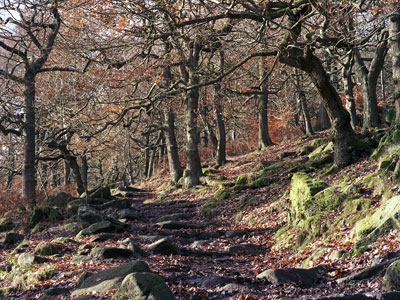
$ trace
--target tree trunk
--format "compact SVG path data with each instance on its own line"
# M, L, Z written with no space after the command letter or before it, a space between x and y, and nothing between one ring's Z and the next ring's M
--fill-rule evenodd
M350 116L347 111L343 108L340 97L336 90L332 85L327 74L324 69L320 60L308 49L304 52L298 49L289 49L287 53L280 56L281 62L299 68L307 73L320 94L332 125L332 132L334 144L334 163L337 168L342 168L350 164L352 160L350 149L350 147L355 135L350 123Z
M268 96L267 79L263 82L261 82L264 77L266 72L266 68L262 60L260 60L258 66L259 70L259 79L261 83L260 90L261 94L258 99L258 119L259 123L258 132L258 150L262 150L267 148L269 146L274 145L270 138L269 134L268 119Z
M199 103L199 88L195 87L186 92L185 107L186 135L186 147L187 165L184 173L185 187L189 188L199 184L202 171L198 149L199 135L197 125L197 115ZM188 61L188 71L187 73L188 77L187 86L196 86L199 82L198 74L196 74L200 57L199 58L201 47L196 40L191 47L190 54Z
M71 169L68 163L66 162L68 161L64 161L64 185L68 185L71 184L71 176L70 178Z
M175 133L175 115L171 110L166 113L165 119L167 120L166 127L166 143L168 159L169 166L170 176L172 182L176 182L182 177L183 173L179 157L178 148Z
M393 100L396 110L396 114L395 123L398 127L400 123L400 6L398 6L394 12L390 17L390 45L392 53L393 85L394 85Z
M83 186L85 191L87 191L88 187L88 165L86 153L84 152L81 157L82 161L82 180Z
M208 121L206 108L203 108L200 113L200 116L202 120L206 130L207 134L208 135L210 140L213 147L214 152L215 154L218 148L218 139L209 121Z
M25 83L24 98L25 107L24 122L25 123L24 130L25 135L24 146L24 157L23 180L23 190L22 195L27 204L36 205L36 181L35 158L35 148L36 144L35 135L35 125L36 127L34 100L35 102L35 75L28 72L25 77L26 85Z
M365 130L379 126L378 125L378 116L377 93L376 95L378 77L382 69L385 57L387 52L388 38L388 33L385 29L381 35L380 40L381 40L376 50L372 61L369 70L367 68L358 50L356 48L354 51L355 62L357 63L356 73L360 80L362 88L364 109L363 110L363 129Z
M323 101L320 102L319 110L317 116L317 123L315 127L316 130L319 131L325 130L331 127L331 123L326 109Z
M186 147L187 165L184 173L185 181L185 186L190 187L194 186L200 183L200 177L202 174L200 159L198 151L198 143L197 118L197 114L199 94L198 88L195 88L187 93L185 118L186 120Z
M342 77L344 89L344 91L346 99L346 108L350 115L351 119L351 125L353 129L355 129L357 125L357 118L354 98L353 89L355 85L355 84L352 79L352 69L354 62L353 55L349 54L345 63L343 66L342 73Z
M216 159L216 166L221 166L225 164L226 162L226 135L225 126L222 113L222 106L218 104L216 106L215 113L216 111L217 129L218 143Z
M297 69L294 69L295 81L296 88L297 92L297 97L298 115L299 121L303 120L304 125L301 126L304 128L303 132L304 132L306 136L310 137L313 135L313 131L310 117L306 101L306 97L304 92L302 89L300 80L301 76L302 75L298 74Z
M65 158L69 165L72 171L73 178L75 182L77 187L77 191L79 195L80 195L85 192L84 184L83 183L80 169L76 157L71 155L66 155Z
M57 187L59 184L58 165L58 161L55 161L51 166L51 171L52 187Z

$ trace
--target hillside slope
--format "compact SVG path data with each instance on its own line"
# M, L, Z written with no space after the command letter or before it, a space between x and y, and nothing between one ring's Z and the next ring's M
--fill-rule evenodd
M61 203L52 202L38 210L34 216L25 211L8 213L3 216L0 227L4 232L0 251L2 292L9 299L65 299L87 295L88 299L122 299L121 278L102 285L90 285L90 289L84 289L85 282L90 276L128 262L143 261L153 273L159 274L177 299L307 299L339 294L376 293L394 289L383 276L388 265L399 256L400 241L396 214L389 215L397 209L396 203L399 186L395 177L398 158L393 147L380 153L375 161L370 158L370 149L357 152L358 162L336 173L331 169L332 149L325 132L311 139L291 141L273 146L264 151L231 157L226 165L220 168L204 168L203 185L185 191L179 184L170 185L162 174L134 188L115 190L94 191L89 198L89 209L83 199L69 199ZM161 294L144 291L141 299L170 299L166 286ZM369 273L350 278L345 277L367 269ZM43 241L55 246L48 251L43 250ZM399 299L400 295L385 293L384 297L399 297L382 299ZM91 225L100 223L100 229L90 232ZM34 254L40 258L33 257L23 260L25 253ZM7 242L6 236L16 238L16 243ZM107 281L102 276L99 282Z

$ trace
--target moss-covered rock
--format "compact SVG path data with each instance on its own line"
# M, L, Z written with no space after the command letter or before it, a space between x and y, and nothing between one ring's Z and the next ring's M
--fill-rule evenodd
M126 276L121 285L116 293L112 298L114 300L127 300L131 299L144 300L171 300L175 299L171 291L165 283L163 279L159 276L153 273L147 272L139 272L135 273L132 273Z
M229 190L223 189L225 190L222 190L216 193L215 198L219 200L224 200L229 198L230 194Z
M43 263L47 261L47 259L40 256L36 255L32 253L22 253L18 258L18 265L22 267L27 266L33 264L38 264Z
M367 246L377 240L381 236L386 234L391 230L396 228L400 228L400 196L395 196L384 203L371 215L357 222L354 230L358 239L361 239L355 243L356 248L359 248Z
M10 221L6 221L6 222L0 224L0 232L4 232L12 230L15 226L15 224L14 223Z
M61 254L63 251L62 247L61 247L56 244L51 243L47 242L40 242L36 247L34 253L35 254L41 256L49 256L59 254Z
M268 178L258 178L249 184L249 187L252 189L256 189L268 186L270 185L272 181Z
M290 206L288 219L289 223L294 224L298 223L300 220L304 220L310 217L315 215L319 210L319 205L315 199L315 195L321 191L327 188L329 186L325 182L318 180L314 180L305 173L296 173L293 174L290 186L289 199Z
M49 206L63 207L63 208L67 206L68 203L74 199L70 194L64 192L60 192L58 193L57 193L49 195L47 201L46 199L46 204L51 205Z
M88 293L89 292L94 292L103 293L112 289L118 288L125 277L129 274L136 272L151 272L148 266L145 262L139 261L135 261L105 270L99 272L95 274L88 274L78 281L77 288L71 295L73 297Z
M372 154L371 157L373 159L377 159L383 155L388 154L400 154L400 129L396 129L386 134L381 140L378 146Z
M329 152L332 152L333 150L333 142L331 142L327 144L323 144L318 147L312 152L308 155L309 159L317 159L325 155Z
M62 218L57 209L57 208L50 206L46 205L42 205L44 206L37 207L33 210L29 223L29 228L34 228L35 226L41 222L46 221L51 222L55 222L62 219Z
M243 174L241 175L239 175L236 179L236 185L243 185L247 184L249 180L247 175Z
M393 262L388 268L384 276L382 287L383 290L394 290L399 291L400 289L400 260Z
M7 249L13 247L11 246L15 246L24 240L24 236L20 234L14 232L10 232L1 236L0 237L0 244L1 248L3 248Z
M216 209L220 206L222 205L214 200L208 200L207 202L200 207L200 211L201 211L205 219L210 219L216 216L218 212L217 211Z

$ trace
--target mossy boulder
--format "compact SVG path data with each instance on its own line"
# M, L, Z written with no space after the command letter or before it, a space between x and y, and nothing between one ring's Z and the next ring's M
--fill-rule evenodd
M104 221L96 223L95 223L86 228L85 228L78 233L77 238L79 238L83 236L94 235L100 233L114 233L123 232L124 230L124 226L110 222L111 221Z
M87 204L85 200L81 199L75 199L77 200L73 200L69 202L68 201L67 208L67 213L70 215L75 215L77 212L80 206L85 206Z
M382 287L383 290L393 290L400 291L400 260L393 262L388 268L384 276Z
M130 299L145 300L174 300L175 298L171 291L165 283L163 279L159 276L153 273L147 272L138 272L136 273L132 273L126 276L117 292L112 298L114 300L126 300Z
M60 254L63 252L63 248L60 246L56 244L47 242L40 242L36 247L34 251L34 254L41 256L48 256Z
M396 167L397 161L398 163L399 157L396 155L385 155L381 157L380 156L378 163L378 171L394 171Z
M215 198L219 200L224 200L229 198L230 194L229 190L227 190L223 189L225 190L220 190L220 191L216 193Z
M249 180L247 175L243 174L241 175L239 175L236 179L236 185L243 185L247 184Z
M0 237L0 247L6 249L11 248L9 247L15 246L24 240L24 236L20 234L14 232L10 232L1 236Z
M371 157L373 159L377 159L382 156L388 154L400 154L400 129L396 129L386 134L381 140L378 146L372 154Z
M18 258L18 265L22 267L25 266L27 266L33 264L38 264L43 263L47 261L47 259L40 256L36 255L32 253L22 253Z
M333 151L333 142L329 142L328 144L323 144L318 147L312 152L308 155L309 159L317 159L321 157L327 153Z
M128 275L135 272L150 272L148 265L142 261L136 261L123 264L122 265L105 270L99 272L95 274L88 274L78 281L76 290L72 292L71 296L74 297L91 292L103 293L112 289L120 288L119 287L124 278Z
M6 222L0 224L0 232L6 232L12 230L15 226L15 224L14 223L10 221L6 221Z
M320 204L315 200L315 195L328 187L328 184L322 181L318 180L313 180L311 177L304 173L296 173L292 175L291 183L289 189L289 203L290 203L288 220L290 224L295 224L310 217L315 215L320 209Z
M210 219L216 216L218 212L217 208L220 206L221 206L221 204L214 200L209 200L201 206L200 209L205 219Z
M70 194L63 192L59 192L57 193L56 193L49 195L47 201L46 199L46 204L53 206L60 207L66 207L68 203L74 199Z
M106 186L98 186L100 187L96 187L88 191L89 198L92 202L93 201L97 199L112 199L111 191L110 187ZM86 192L84 192L84 193L80 195L80 198L86 198Z
M37 207L33 210L29 223L29 228L34 228L38 223L46 221L51 222L55 222L62 219L62 218L58 211L56 207L49 206L47 205L42 205L44 206Z
M384 203L371 215L357 222L354 229L356 235L359 240L355 244L356 248L364 247L376 241L379 237L384 235L391 230L396 228L400 228L400 196L395 196Z
M264 178L257 178L252 182L249 185L250 188L252 189L256 189L268 186L271 184L272 180L271 180L268 178L262 177Z

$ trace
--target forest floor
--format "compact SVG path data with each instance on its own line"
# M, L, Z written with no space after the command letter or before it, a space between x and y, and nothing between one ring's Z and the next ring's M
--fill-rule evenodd
M274 183L258 189L248 189L231 194L227 199L219 200L211 215L205 216L204 204L215 197L216 191L212 186L206 184L187 190L176 187L167 186L167 175L163 173L140 185L139 190L129 197L132 207L141 217L129 222L129 230L108 241L96 243L90 241L90 237L80 239L79 242L99 246L115 246L128 237L138 243L147 253L138 259L146 262L152 271L163 277L177 299L307 299L337 294L349 294L379 292L382 276L359 281L355 283L337 284L336 280L369 267L375 259L400 248L399 232L395 229L371 245L365 253L336 258L331 255L334 251L348 252L353 246L351 227L345 225L340 230L342 238L328 239L318 238L296 251L291 247L275 247L275 233L288 221L286 208L271 209L271 204L281 198L290 184L287 166L271 170L268 176L274 179ZM31 284L26 291L12 295L8 299L35 299L51 288L64 288L65 292L53 299L67 299L83 271L95 272L132 260L131 258L111 259L96 259L76 265L70 261L80 245L66 244L63 255L50 257L56 275L50 279ZM297 152L311 142L309 139L288 141L259 152L228 157L228 163L219 169L210 168L213 175L225 182L234 182L238 175L256 173L260 164L266 167L280 161L291 161L293 157L278 159L279 155L285 151ZM292 283L272 284L255 276L270 268L299 268L311 254L315 255L307 267L322 266L318 282L311 287L303 287ZM377 164L366 157L339 172L319 178L330 184L343 180L356 181L375 171ZM30 242L27 252L32 251L39 242L51 240L59 236L75 237L69 229L60 223L38 233L24 235ZM178 254L165 255L153 254L146 247L159 237L168 237L178 248ZM191 228L165 229L159 219L176 213L189 215L190 219L184 221ZM382 196L374 194L372 190L365 189L363 197L368 197L373 200L373 206L379 206ZM12 250L0 250L0 265L5 264ZM256 245L250 250L234 251L232 247L246 244ZM110 299L115 289L101 295L93 295L94 299ZM334 211L327 216L334 220L340 212ZM1 286L9 284L4 276ZM394 192L399 190L399 186L391 185ZM325 249L319 254L315 254L318 249Z

